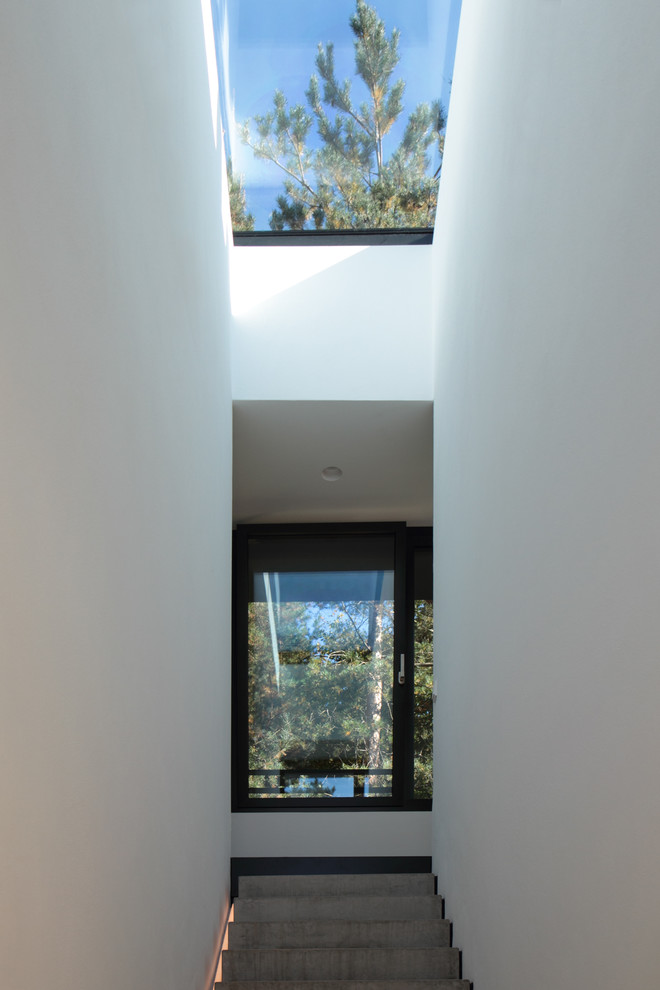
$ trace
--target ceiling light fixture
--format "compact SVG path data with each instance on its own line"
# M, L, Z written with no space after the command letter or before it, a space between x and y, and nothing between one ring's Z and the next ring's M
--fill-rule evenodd
M340 479L343 475L343 471L339 467L333 466L328 466L321 471L321 475L324 480L330 482L336 481Z

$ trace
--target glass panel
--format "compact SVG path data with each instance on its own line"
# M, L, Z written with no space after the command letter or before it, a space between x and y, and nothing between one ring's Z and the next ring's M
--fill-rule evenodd
M414 558L414 586L415 590L414 617L414 797L420 799L432 799L433 721L432 691L433 687L433 611L432 588L432 549L415 549Z
M248 676L249 798L375 798L392 796L392 720L394 596L393 539L392 538L255 540L250 541L250 600L248 606ZM305 561L314 561L314 569L302 570ZM339 570L340 561L352 569Z
M455 0L331 0L213 0L224 132L229 163L234 230L352 230L433 227L461 2Z

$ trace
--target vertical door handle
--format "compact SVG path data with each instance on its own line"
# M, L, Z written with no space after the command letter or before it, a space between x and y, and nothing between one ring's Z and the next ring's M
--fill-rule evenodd
M398 674L398 683L402 686L405 682L405 654L401 652L400 657L400 666Z

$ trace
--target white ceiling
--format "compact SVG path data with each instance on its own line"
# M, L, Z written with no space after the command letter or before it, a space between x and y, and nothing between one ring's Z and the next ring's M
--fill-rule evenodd
M405 521L413 525L431 525L432 515L432 402L415 401L235 401L234 406L234 523ZM341 467L344 476L336 482L325 482L320 472L329 465Z

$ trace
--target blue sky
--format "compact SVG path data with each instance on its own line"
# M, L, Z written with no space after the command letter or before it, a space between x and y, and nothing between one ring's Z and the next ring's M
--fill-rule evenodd
M353 38L348 21L355 9L355 0L216 0L216 14L226 5L229 40L229 100L233 103L236 119L240 122L271 109L274 89L282 89L291 103L305 102L304 94L312 74L318 43L334 42L337 74L340 79L353 78ZM439 97L444 105L448 104L461 0L374 0L373 5L384 20L388 35L395 26L401 33L399 48L401 59L393 77L406 79L404 118L420 102L428 102ZM281 173L274 166L256 161L250 150L234 137L230 140L234 169L245 177L249 208L256 214L258 228L267 230L269 214L281 185ZM354 98L362 98L358 84L354 84ZM391 149L396 145L397 133L392 132Z

